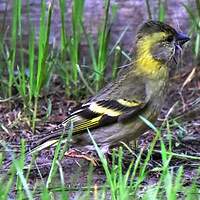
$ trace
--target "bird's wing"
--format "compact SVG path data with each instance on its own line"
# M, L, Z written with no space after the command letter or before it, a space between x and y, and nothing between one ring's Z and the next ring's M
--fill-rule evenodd
M89 101L85 103L80 106L73 109L68 117L55 129L47 133L42 135L41 139L37 140L35 145L33 145L34 152L37 152L41 150L51 146L56 145L61 137L62 135L62 141L66 141L64 138L68 139L68 133L72 133L72 135L80 135L88 129L94 129L105 126L113 124L119 122L123 122L130 118L137 115L148 104L149 100L146 93L146 86L142 78L136 75L130 76L133 74L127 73L131 75L122 79L126 80L126 83L121 82L123 81L118 80L114 83L108 85L101 90L96 96L92 97ZM125 86L129 84L129 87Z
M94 129L100 127L109 125L115 123L122 117L128 115L128 113L135 114L142 109L143 109L146 104L145 102L136 101L136 100L117 99L118 100L104 100L94 101L83 104L78 108L75 108L72 112L69 117L68 117L55 129L43 135L42 139L38 140L30 152L37 152L48 147L56 145L58 143L59 139L62 135L66 138L71 128L72 130L72 135L80 134L88 129Z
M72 112L70 116L65 120L63 121L62 125L67 129L69 128L65 126L69 126L69 122L73 124L73 134L75 134L84 131L88 128L95 128L108 125L117 122L118 118L121 116L130 112L135 112L143 108L145 104L144 102L141 102L134 100L131 101L123 99L118 99L116 100L106 100L94 101L84 104L80 107Z

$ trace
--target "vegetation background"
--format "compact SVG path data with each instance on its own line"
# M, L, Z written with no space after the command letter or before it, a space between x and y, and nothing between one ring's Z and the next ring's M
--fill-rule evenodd
M199 116L200 106L199 56L200 40L200 0L182 0L178 1L168 0L133 0L117 0L50 0L0 0L0 132L1 150L0 159L2 168L0 181L2 185L0 192L0 199L33 199L37 198L46 199L52 198L69 199L158 199L200 199L199 178L200 144L199 130L200 126ZM147 122L151 130L139 139L136 150L131 150L127 145L112 154L111 161L107 161L96 146L102 165L94 169L87 162L70 159L61 160L59 149L43 152L35 162L33 158L31 163L36 163L28 171L23 169L26 162L24 157L25 147L30 145L32 140L42 132L51 129L66 117L69 108L98 91L102 86L115 77L119 68L130 63L133 55L133 39L139 25L149 19L159 20L167 22L178 30L188 33L192 39L190 43L185 49L177 69L173 68L174 74L171 78L171 89L156 126ZM6 170L4 161L14 159L13 166ZM16 154L21 154L20 160L14 160Z

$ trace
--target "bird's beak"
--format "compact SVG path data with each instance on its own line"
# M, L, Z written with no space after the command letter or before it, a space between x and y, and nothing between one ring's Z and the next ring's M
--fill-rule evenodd
M178 44L182 46L183 44L190 40L190 38L186 35L182 33L177 33L176 36L176 40Z
M181 55L182 51L182 47L184 43L188 42L190 39L188 36L182 33L177 33L176 35L175 50L175 55ZM173 56L173 58L176 64L177 64L176 58L175 57L177 56Z

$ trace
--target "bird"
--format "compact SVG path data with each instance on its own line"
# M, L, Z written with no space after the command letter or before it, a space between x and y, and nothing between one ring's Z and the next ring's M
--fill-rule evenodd
M141 25L137 32L135 39L135 48L134 57L130 65L120 69L115 80L109 83L104 87L95 95L80 105L74 108L66 119L54 129L47 133L43 134L41 138L36 141L34 147L29 150L29 154L42 151L42 150L52 146L56 146L60 140L64 143L69 139L69 132L71 132L71 147L81 152L88 151L94 151L95 147L88 132L90 132L95 142L104 153L108 151L112 146L116 146L123 142L128 142L136 139L150 128L140 117L141 116L154 124L160 112L168 91L169 83L169 74L170 68L176 67L173 61L177 57L177 53L181 51L184 43L188 42L191 39L185 34L176 30L171 26L163 22L150 20Z

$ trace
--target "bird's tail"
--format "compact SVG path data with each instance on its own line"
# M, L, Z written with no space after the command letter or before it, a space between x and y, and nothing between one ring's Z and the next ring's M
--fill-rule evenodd
M65 128L60 126L61 127L56 127L56 128L50 131L34 137L29 143L31 143L31 145L28 145L28 147L25 153L25 159L29 156L35 154L36 154L47 148L58 145L59 143L62 144L63 144L70 140L70 130L65 130ZM17 155L11 160L4 163L4 166L8 169L11 164L12 164L14 158L16 160L20 158L20 155Z

